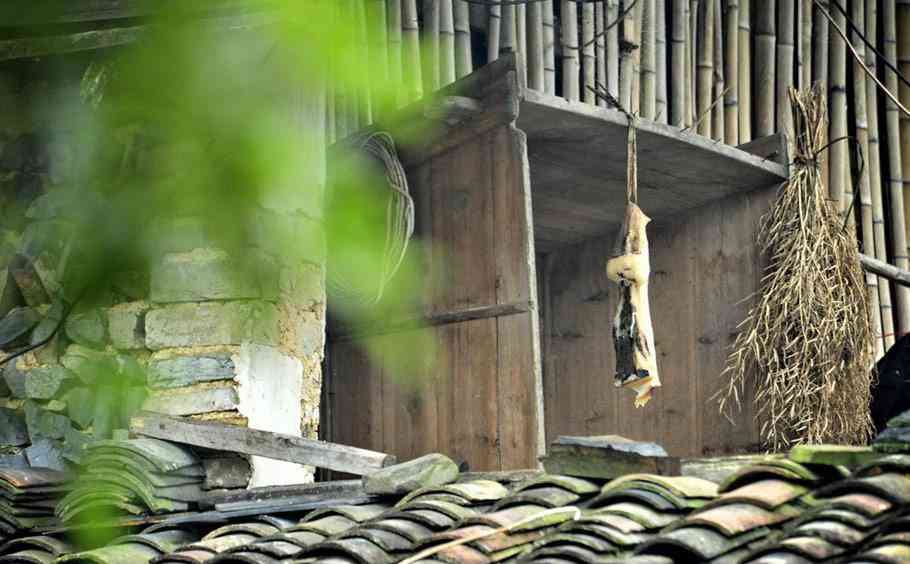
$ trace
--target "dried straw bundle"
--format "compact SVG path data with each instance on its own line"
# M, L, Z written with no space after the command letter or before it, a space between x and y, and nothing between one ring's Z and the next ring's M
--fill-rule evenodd
M843 229L843 221L821 182L818 153L824 145L826 122L824 97L819 86L807 91L789 90L794 130L790 139L794 160L789 181L782 186L772 208L762 220L760 243L769 260L759 297L743 323L728 362L729 386L718 393L721 412L728 416L740 406L746 381L754 381L757 388L755 402L763 440L767 447L777 451L798 443L865 443L872 431L869 409L874 347L874 335L862 270L858 261L856 236L853 229Z

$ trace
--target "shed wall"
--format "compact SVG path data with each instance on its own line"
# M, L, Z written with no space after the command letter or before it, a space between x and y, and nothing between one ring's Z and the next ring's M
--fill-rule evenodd
M614 243L613 236L594 239L543 256L540 268L545 403L547 440L551 441L559 435L619 434L628 438L658 442L675 456L696 456L755 450L759 441L750 391L743 400L744 408L731 423L721 416L711 396L727 382L723 369L739 323L746 317L753 293L758 290L763 265L756 241L760 217L767 209L776 191L773 187L727 198L706 206L672 224L648 226L652 269L650 295L660 377L663 385L645 408L635 409L632 403L632 392L613 388L614 359L611 332L617 294L605 274L605 264ZM647 202L640 202L647 213Z
M539 340L530 213L530 192L524 134L507 122L493 125L469 140L408 167L407 173L416 208L416 237L423 242L424 281L423 312L427 316L499 304L524 303L530 311L445 324L429 328L441 348L437 352L414 350L417 368L414 374L396 374L385 360L365 357L362 338L329 343L329 440L387 452L403 460L433 451L442 452L476 470L535 467L540 444ZM365 337L369 339L401 339L405 334Z

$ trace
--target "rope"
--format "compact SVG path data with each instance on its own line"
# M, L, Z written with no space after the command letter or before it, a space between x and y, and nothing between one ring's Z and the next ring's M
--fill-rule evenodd
M414 204L409 192L405 171L398 157L392 137L386 132L373 131L356 135L347 141L353 150L360 150L382 162L389 190L386 206L386 228L381 271L375 290L367 295L362 289L362 284L353 285L340 273L330 270L327 277L327 284L332 296L350 304L365 305L375 304L381 299L388 285L400 267L403 260L414 229Z
M637 204L638 200L637 165L637 148L636 125L636 118L631 114L627 114L629 122L627 145L627 203L632 203Z

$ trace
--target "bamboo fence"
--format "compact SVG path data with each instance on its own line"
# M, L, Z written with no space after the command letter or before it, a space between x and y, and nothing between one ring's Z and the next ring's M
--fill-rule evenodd
M375 91L359 92L335 84L330 92L327 140L340 140L392 109L386 104L404 106L464 76L506 52L517 52L524 71L519 74L525 87L583 103L607 105L592 92L602 85L627 111L681 128L695 127L697 133L734 146L775 133L787 133L792 118L786 89L820 84L827 96L829 120L826 139L834 142L818 156L821 177L849 226L856 229L863 252L904 269L910 268L907 245L910 234L906 219L910 206L910 119L864 71L868 68L905 106L910 105L910 88L888 65L895 66L910 79L910 0L544 0L540 1L462 0L338 0L338 17L355 27L346 44L338 46L333 57L340 64L360 54L369 64L370 79L377 85L399 85L393 101L372 100ZM869 298L873 305L880 352L910 330L910 290L869 275ZM863 61L856 61L837 29L841 29ZM883 59L864 44L864 39L883 55Z

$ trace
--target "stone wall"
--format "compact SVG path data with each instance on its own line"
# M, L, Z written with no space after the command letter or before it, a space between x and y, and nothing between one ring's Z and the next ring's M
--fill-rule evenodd
M317 438L325 327L325 247L322 225L323 170L318 167L264 191L243 239L245 248L227 253L199 217L192 215L156 219L154 232L160 233L145 269L115 274L92 303L79 302L49 343L4 365L0 382L0 466L34 465L60 468L78 463L82 446L89 441L110 438L128 426L129 414L141 409ZM0 329L0 359L51 334L72 298L59 282L69 260L68 228L76 199L84 196L73 182L80 154L79 137L53 130L53 122L27 120L18 115L14 121L0 119ZM298 125L303 148L323 162L322 103L300 107L298 93L282 91L263 94L274 105L287 101L288 118ZM252 486L312 481L313 470L264 459L252 461ZM0 100L19 111L28 112L29 74L0 67ZM78 90L71 84L50 85L69 103L78 104Z

